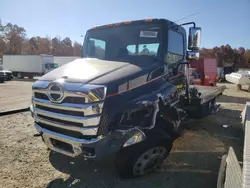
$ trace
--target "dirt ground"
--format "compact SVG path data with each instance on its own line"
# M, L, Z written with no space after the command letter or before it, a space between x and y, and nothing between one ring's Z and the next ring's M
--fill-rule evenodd
M241 128L241 123L240 114L244 107L245 102L250 100L250 93L243 91L237 92L233 85L227 84L227 88L223 96L218 100L221 105L220 111L216 114L202 120L188 121L183 124L186 128L183 135L174 142L174 146L169 157L166 160L162 168L156 172L145 177L135 179L125 180L120 179L116 173L111 159L97 163L80 159L72 160L69 158L47 150L46 146L42 143L40 138L33 137L35 130L33 126L33 120L28 112L5 116L0 117L0 187L7 188L43 187L50 188L98 188L102 187L109 188L125 188L129 187L144 188L180 188L184 187L193 188L215 188L220 162L220 157L227 152L229 146L233 146L239 159L242 160L243 132ZM223 125L229 126L225 129Z
M23 80L25 81L7 81L3 83L0 84L0 112L16 109L25 108L29 107L31 101L31 97L32 91L31 93L32 80L26 79Z

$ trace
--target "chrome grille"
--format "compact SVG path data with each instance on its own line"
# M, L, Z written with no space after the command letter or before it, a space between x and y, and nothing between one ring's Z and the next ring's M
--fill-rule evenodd
M65 97L63 101L61 101L65 103L80 104L85 104L85 98L81 97ZM48 96L46 96L48 95L44 93L34 92L35 99L36 98L38 99L49 100Z
M85 98L81 97L67 97L62 101L66 103L81 104L85 104Z
M36 108L43 110L49 111L52 112L59 113L67 115L76 116L84 116L84 112L76 111L69 110L59 109L48 107L37 104L36 103Z
M34 97L38 99L40 99L49 100L48 96L46 94L37 92L34 92Z
M63 97L58 101L50 101L51 97L47 96L49 95L48 89L53 90L53 94L59 91L56 85L55 87L49 82L41 81L37 81L33 86L33 96L34 118L36 123L45 128L51 131L60 130L65 130L76 132L86 136L90 136L97 135L97 133L101 117L103 104L104 104L104 97L100 100L94 101L88 97L88 92L92 91L93 89L103 87L106 96L106 90L103 86L85 85L80 84L76 83L59 83L64 90ZM60 131L61 134L64 131ZM71 134L72 136L76 134Z
M49 117L42 115L38 114L37 116L38 118L42 118L43 119L51 122L55 122L60 123L65 125L70 126L82 127L82 124L80 123L72 122L59 119L54 119L56 118Z
M66 130L62 128L52 126L45 123L39 123L40 126L45 129L55 132L69 136L81 139L84 136L79 132L70 130Z

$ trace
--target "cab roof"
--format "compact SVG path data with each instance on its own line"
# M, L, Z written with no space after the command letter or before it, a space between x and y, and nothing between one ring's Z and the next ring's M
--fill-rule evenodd
M115 23L98 26L95 26L88 30L90 30L104 28L114 27L119 26L132 24L131 25L143 24L148 23L165 24L167 23L171 25L172 26L177 26L177 24L173 22L166 19L159 19L156 18L152 19L145 19L141 20L127 21Z

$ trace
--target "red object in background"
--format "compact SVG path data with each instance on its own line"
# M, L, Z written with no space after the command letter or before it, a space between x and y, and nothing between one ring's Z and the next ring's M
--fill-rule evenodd
M198 59L200 60L192 60L191 64L190 65L191 68L195 68L197 72L201 73L200 74L200 78L199 80L195 79L193 79L194 84L208 86L216 86L218 80L217 75L217 64L216 59L202 58Z

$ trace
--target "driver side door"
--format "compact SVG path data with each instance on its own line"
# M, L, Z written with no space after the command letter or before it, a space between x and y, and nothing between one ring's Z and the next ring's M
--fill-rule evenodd
M164 60L168 68L169 75L168 80L171 83L177 87L177 89L181 89L181 90L185 88L185 79L186 81L185 72L185 65L180 63L185 62L185 36L182 31L169 29L168 34L167 46L167 50L164 57Z

